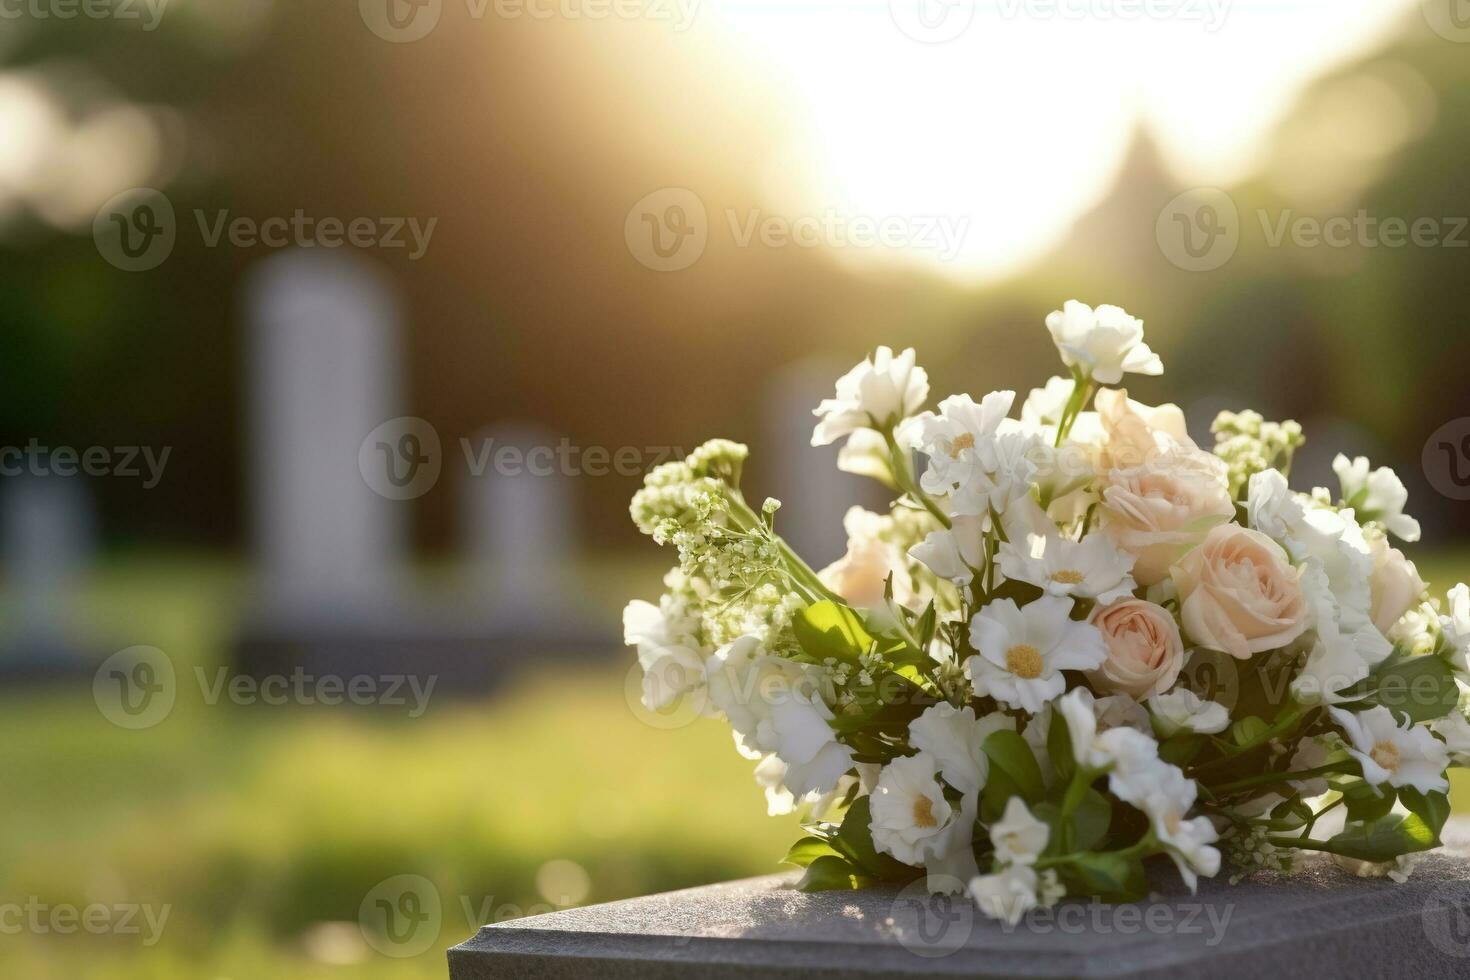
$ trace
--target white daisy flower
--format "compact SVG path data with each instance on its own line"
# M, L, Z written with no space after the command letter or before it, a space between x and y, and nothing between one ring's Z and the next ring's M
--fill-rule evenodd
M1410 786L1423 793L1448 791L1448 783L1444 774L1449 762L1448 751L1444 743L1435 738L1427 728L1415 726L1400 727L1389 709L1377 706L1358 713L1330 707L1329 713L1349 739L1347 750L1360 764L1365 781L1374 785Z
M1001 819L990 826L989 835L994 848L997 861L1005 863L1030 864L1035 862L1048 843L1049 831L1048 825L1033 816L1022 799L1012 796L1008 801Z
M1414 542L1420 539L1421 531L1419 522L1403 513L1408 497L1407 491L1397 474L1389 466L1371 470L1368 458L1360 456L1351 460L1339 453L1333 461L1333 469L1340 482L1342 500L1357 513L1361 521L1378 521L1392 534L1407 542Z
M1125 373L1159 375L1163 373L1162 362L1143 340L1143 323L1119 307L1105 304L1095 308L1071 299L1065 303L1062 310L1047 315L1046 325L1066 365L1077 368L1097 382L1110 385L1117 384Z
M1160 738L1167 738L1181 731L1186 731L1201 734L1215 734L1225 730L1230 724L1229 713L1225 706L1216 702L1203 700L1190 689L1179 687L1169 692L1151 697L1145 702L1152 717L1153 728Z
M910 348L895 356L890 348L882 346L869 358L857 365L837 381L835 397L823 400L813 414L821 419L813 431L812 446L827 445L860 429L884 429L894 426L917 411L928 396L929 386L926 372L916 365L915 351Z
M1093 599L1104 605L1132 595L1137 586L1131 574L1135 558L1121 549L1106 535L1099 533L1090 534L1081 541L1072 541L1053 531L1042 535L1029 534L1023 539L1003 543L1000 549L1000 569L1006 577L1035 585L1051 595Z
M978 794L966 794L958 809L945 799L936 759L925 751L912 756L894 759L882 768L871 799L871 834L876 848L905 864L926 868L937 882L946 878L964 881L976 871L971 843L978 801Z
M966 659L965 670L977 689L1008 705L1033 713L1066 689L1062 670L1089 670L1106 660L1107 650L1101 633L1089 624L1071 620L1072 600L1063 597L1045 596L1021 608L1012 599L1000 599L989 604L971 621L970 640L979 654Z
M1015 925L1030 909L1038 907L1039 901L1037 892L1039 881L1036 871L1028 865L1013 864L1001 868L994 873L974 878L969 885L970 894L978 907L986 916Z

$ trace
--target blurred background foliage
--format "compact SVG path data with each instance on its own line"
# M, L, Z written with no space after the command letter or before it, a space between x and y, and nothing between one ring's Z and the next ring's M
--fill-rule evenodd
M768 174L788 135L807 125L779 71L712 37L607 22L452 24L419 45L384 44L365 30L354 4L173 0L155 33L107 21L0 19L0 444L173 446L167 477L155 489L113 479L94 487L105 558L83 581L75 617L117 647L143 642L169 650L181 672L223 663L251 589L240 281L267 249L209 248L191 227L193 208L245 215L438 215L430 256L374 255L403 295L409 402L450 443L500 419L533 419L580 446L692 446L715 433L751 442L754 495L787 492L761 454L767 430L766 384L783 365L819 356L850 364L877 343L917 347L939 393L1039 384L1057 367L1041 318L1066 298L1119 303L1143 318L1169 374L1137 383L1139 399L1179 401L1199 429L1221 408L1249 406L1308 428L1298 485L1326 482L1332 451L1362 452L1402 473L1428 543L1410 554L1438 589L1464 577L1470 511L1430 489L1418 461L1431 431L1470 412L1470 275L1466 248L1269 248L1256 214L1470 215L1470 49L1429 32L1413 5L1290 97L1254 166L1226 187L1242 215L1241 247L1225 268L1201 275L1172 266L1154 238L1158 212L1199 178L1178 168L1147 124L1136 127L1099 193L1040 254L1004 274L968 276L915 260L857 264L823 249L741 247L718 235L692 269L661 276L634 262L620 236L630 204L658 186L695 187L711 213L766 204ZM173 919L155 948L119 936L0 936L0 971L22 977L440 977L443 948L472 932L458 899L524 910L543 903L547 862L571 862L586 873L579 903L769 871L792 836L788 821L771 820L720 726L700 724L668 734L641 725L625 705L616 625L609 626L607 667L534 662L492 701L451 701L413 722L368 713L183 705L157 730L127 733L106 724L83 687L4 692L0 781L8 791L0 853L0 899L170 902ZM632 476L581 481L578 594L612 625L620 598L657 593L657 561L625 517ZM408 868L433 879L447 902L441 941L417 960L376 956L355 935L358 902L374 883ZM121 188L164 187L181 219L178 245L162 269L131 275L101 261L89 233L96 209ZM452 497L434 493L415 503L416 541L428 575L454 550ZM991 152L1023 157L1041 150L1000 133ZM966 126L965 99L1026 97L952 92L954 126Z

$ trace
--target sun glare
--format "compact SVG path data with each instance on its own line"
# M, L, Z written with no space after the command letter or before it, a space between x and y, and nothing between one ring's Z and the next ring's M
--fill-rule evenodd
M977 4L940 0L864 0L849 4L763 0L706 0L697 29L719 31L783 84L799 104L804 125L763 177L771 205L789 213L911 220L949 219L965 232L956 245L930 235L889 251L968 280L996 278L1017 270L1055 244L1078 214L1107 190L1139 125L1149 128L1184 182L1229 183L1253 171L1273 127L1314 76L1365 50L1407 19L1410 0L1162 0L1146 5L1125 0L991 0ZM1154 17L1125 15L1135 9L1152 9Z

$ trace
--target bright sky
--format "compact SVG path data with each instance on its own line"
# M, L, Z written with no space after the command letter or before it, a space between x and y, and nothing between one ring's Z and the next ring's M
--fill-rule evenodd
M703 0L695 29L731 32L744 50L785 83L807 124L764 179L771 200L790 214L911 215L970 216L968 229L956 257L943 263L933 248L917 249L940 269L969 280L997 277L1020 268L1052 246L1074 218L1108 188L1138 120L1150 126L1183 179L1203 184L1232 182L1249 172L1269 130L1311 78L1381 42L1388 31L1411 21L1414 0L1146 0L1150 8L1173 15L1122 19L1113 10L1144 7L1140 0ZM915 34L960 32L944 43L923 43L904 33L900 20Z

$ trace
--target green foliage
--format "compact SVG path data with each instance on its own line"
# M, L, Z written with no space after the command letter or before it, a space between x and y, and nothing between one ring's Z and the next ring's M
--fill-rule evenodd
M853 890L868 886L871 882L843 858L835 855L817 857L807 868L805 873L796 886L799 890L809 892L833 890Z
M873 648L874 641L858 615L846 606L831 600L823 600L807 607L795 616L792 626L802 650L818 664L828 658L855 664L860 656Z
M1393 654L1375 667L1365 681L1347 692L1348 698L1362 698L1352 707L1368 707L1379 705L1390 709L1395 715L1413 722L1430 721L1447 715L1458 703L1459 693L1450 664L1438 657L1426 655L1413 656L1397 648Z
M809 836L800 839L791 846L781 863L803 868L807 867L820 857L838 855L826 838L814 836Z
M1003 813L1007 801L1013 796L1018 796L1029 805L1040 800L1044 791L1040 770L1029 746L1019 734L1013 731L1002 730L989 735L981 748L990 761L989 773L981 798L981 815L988 822L996 819Z

